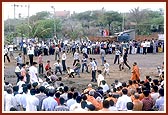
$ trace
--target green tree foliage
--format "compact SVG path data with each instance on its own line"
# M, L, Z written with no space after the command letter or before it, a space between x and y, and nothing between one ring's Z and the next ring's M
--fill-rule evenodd
M153 11L149 9L142 9L138 8L132 9L124 15L118 12L101 10L89 11L74 14L70 17L61 19L62 18L56 18L54 22L54 16L50 13L45 11L39 12L29 18L29 26L28 23L28 19L26 18L24 19L22 18L14 20L15 19L9 19L5 21L4 26L4 32L6 37L4 38L10 39L7 41L12 41L13 38L17 36L18 37L27 37L34 38L36 37L44 39L51 38L54 36L54 23L55 21L56 29L56 33L58 38L64 37L65 36L73 40L86 36L100 36L101 34L101 30L104 29L108 29L110 33L110 35L112 35L116 32L118 32L122 31L123 21L124 19L124 25L125 29L134 29L136 30L136 34L141 35L147 35L152 33L153 32L164 32L164 25L163 8L158 11Z

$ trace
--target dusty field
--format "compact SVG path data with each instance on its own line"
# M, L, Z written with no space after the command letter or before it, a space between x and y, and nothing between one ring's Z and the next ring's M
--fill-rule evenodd
M132 66L133 62L137 62L140 68L141 80L144 80L145 76L148 75L152 76L153 79L154 77L158 75L157 72L157 66L160 66L164 60L164 55L163 53L160 53L156 54L150 54L144 55L140 54L134 55L128 55L128 57L129 65ZM108 84L110 85L115 81L113 80L117 79L120 81L126 81L126 82L130 79L131 75L131 70L128 70L126 67L125 71L119 71L118 65L116 63L115 65L113 64L114 58L114 54L109 54L111 55L106 55L106 57L105 58L110 65L110 79L108 76L105 78ZM91 73L88 73L84 72L86 73L81 73L81 77L79 79L76 75L76 78L74 78L64 79L64 74L63 77L62 75L64 84L68 86L74 86L79 90L81 91L84 88L90 83L91 77ZM5 64L4 73L5 81L7 81L13 84L17 83L16 82L16 76L14 73L16 62L15 60L12 60L11 63L6 62ZM72 67L73 59L73 58L72 54L69 54L68 53L66 62L67 66ZM92 57L96 59L98 63L98 69L100 69L102 68L101 63L100 55L89 55L89 57ZM43 59L46 63L47 60L50 60L52 64L55 62L53 54L52 56L44 56ZM95 83L91 83L94 84L92 85L96 87L97 84ZM18 53L15 53L15 55L16 57ZM53 70L54 68L53 64L52 66ZM82 55L79 56L82 57ZM37 60L37 58L34 59ZM47 63L43 64L45 65ZM60 76L59 74L58 76Z

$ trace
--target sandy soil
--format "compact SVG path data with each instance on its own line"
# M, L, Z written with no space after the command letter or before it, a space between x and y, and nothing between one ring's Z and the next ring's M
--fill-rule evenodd
M157 74L158 76L157 70L157 66L160 66L164 60L164 53L159 53L157 54L149 54L145 55L139 54L133 55L129 54L128 57L129 65L132 66L133 62L137 62L138 65L140 69L141 79L143 81L146 75L152 76L152 78L156 78ZM117 64L113 64L114 58L114 54L110 54L105 56L105 58L110 65L110 77L107 76L105 79L110 86L114 81L116 79L120 80L118 81L123 81L127 82L130 79L131 75L131 70L129 70L126 67L124 71L119 71L118 65ZM63 77L62 75L64 84L68 86L73 86L77 88L77 89L81 91L84 88L90 83L91 77L91 73L89 73L83 72L85 73L81 73L81 77L80 78L76 76L75 78L64 79L64 74ZM5 81L7 81L13 84L17 83L16 82L16 76L14 73L14 72L16 65L16 61L12 59L11 63L6 62L5 64L4 73ZM44 56L43 59L45 62L44 66L46 64L47 60L50 60L52 65L51 65L54 70L54 68L53 63L55 62L55 58L52 54L51 56ZM67 54L67 58L66 62L67 66L72 67L73 59L73 58L72 54ZM97 60L98 64L98 69L102 69L100 55L90 55L88 56L94 58ZM97 84L98 83L92 83L96 88ZM34 57L35 61L37 61L37 57ZM17 56L18 52L13 55ZM80 56L81 57L82 57L81 53ZM58 72L58 76L60 76L59 74Z

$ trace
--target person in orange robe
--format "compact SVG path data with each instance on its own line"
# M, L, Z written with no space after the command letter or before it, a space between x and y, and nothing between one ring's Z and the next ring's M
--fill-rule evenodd
M137 81L140 80L140 76L139 67L138 67L136 62L134 62L132 70L132 74L131 79L132 81L135 80Z

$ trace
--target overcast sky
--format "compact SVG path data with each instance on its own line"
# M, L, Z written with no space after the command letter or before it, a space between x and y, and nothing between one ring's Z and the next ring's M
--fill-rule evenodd
M79 3L71 2L36 2L38 3L32 2L34 3L28 2L3 2L2 9L3 15L3 19L5 20L9 18L14 18L14 4L19 5L20 5L19 7L16 7L15 10L15 16L17 19L20 12L22 17L27 17L28 15L28 9L27 5L29 4L30 6L29 13L30 11L30 16L36 14L37 12L44 11L48 11L52 13L53 13L54 10L50 7L53 6L54 6L56 11L62 11L64 10L69 11L72 13L74 12L72 11L79 12L83 12L89 10L100 10L104 7L105 10L107 11L111 10L121 12L129 12L131 8L132 9L139 7L141 8L139 9L145 9L147 8L153 10L159 10L159 8L161 8L165 9L166 7L166 2L117 2L119 3L115 2L78 2Z

